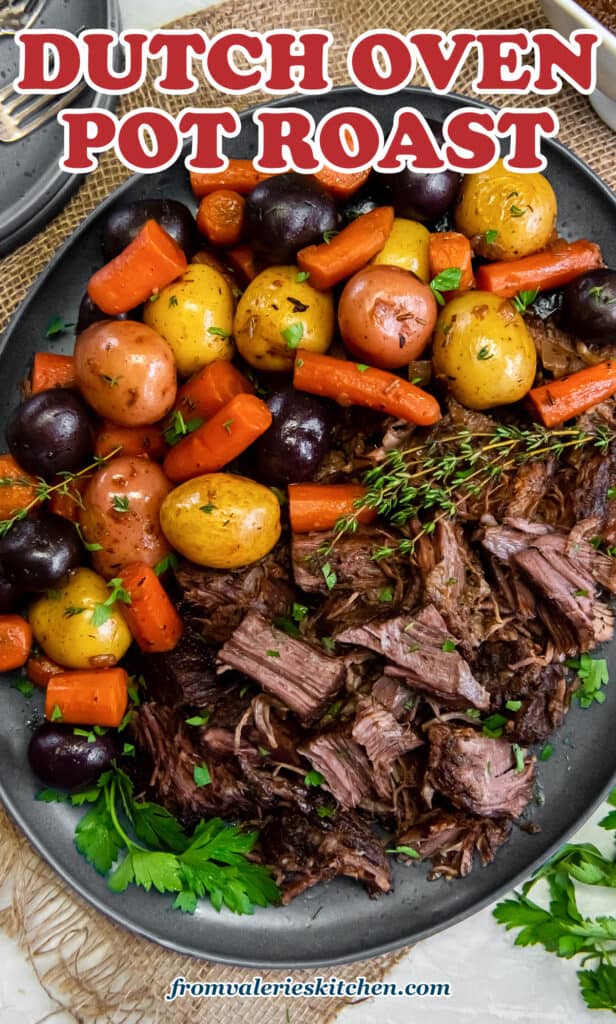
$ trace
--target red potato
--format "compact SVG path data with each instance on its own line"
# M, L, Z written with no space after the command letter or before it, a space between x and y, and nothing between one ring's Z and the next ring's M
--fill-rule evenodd
M156 423L164 417L174 405L177 390L176 367L172 350L162 337L148 326L134 321L106 320L92 325L78 336L74 352L75 372L78 386L83 396L98 414L120 426L129 427L149 426Z
M436 323L438 306L432 290L411 272L399 267L380 265L368 265L358 272L346 284L339 301L338 316L340 330L344 344L353 356L372 366L384 369L395 369L406 365L421 356L429 341Z
M168 554L170 549L161 529L159 515L162 502L172 488L160 467L146 457L120 456L109 461L94 474L83 496L84 507L80 512L79 522L85 539L89 544L100 544L103 549L92 551L92 563L97 572L108 579L120 575L123 566L138 560L152 567Z

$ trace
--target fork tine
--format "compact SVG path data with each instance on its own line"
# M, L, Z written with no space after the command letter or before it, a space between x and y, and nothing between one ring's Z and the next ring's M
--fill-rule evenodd
M33 112L35 108L31 108L25 118L20 114L15 118L18 128L22 130L22 135L29 134L50 120L63 109L70 105L72 101L80 95L87 87L86 83L81 82L68 93L58 98L50 105L46 105L38 117L24 125L24 123ZM38 102L35 109L39 108ZM45 100L50 99L46 95Z
M17 125L21 127L30 116L49 104L50 100L54 98L47 94L37 96L19 95L14 101L9 104L4 104L5 111L12 116ZM26 102L27 106L23 106Z
M16 95L14 88L13 79L8 85L0 89L0 103L2 103L10 97L12 93Z
M24 31L30 28L38 18L48 1L49 0L36 0L33 7L31 4L31 0L28 0L24 13L27 15L27 20L24 26Z

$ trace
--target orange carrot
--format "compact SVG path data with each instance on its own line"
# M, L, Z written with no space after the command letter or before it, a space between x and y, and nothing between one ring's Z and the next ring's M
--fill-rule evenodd
M227 360L216 360L206 366L186 382L178 391L174 410L181 412L184 417L209 419L239 393L252 394L254 389L248 379Z
M8 614L0 616L0 671L7 671L19 668L26 664L32 648L33 640L32 632L29 624L22 616Z
M196 197L200 198L210 193L223 189L230 189L242 195L246 195L253 190L256 185L270 177L272 175L258 171L254 168L252 160L242 159L230 159L227 169L208 173L190 171L190 181L192 189Z
M451 268L457 268L462 272L459 287L451 293L444 294L455 294L469 290L474 286L474 278L472 264L472 250L469 240L463 235L457 232L435 232L430 234L429 241L429 255L430 277L435 278L441 273Z
M94 452L96 457L105 457L111 454L114 450L119 449L118 453L127 456L147 456L155 461L162 461L168 449L161 427L156 425L140 427L128 427L118 426L109 421L104 420L96 436Z
M354 273L368 263L371 258L382 249L392 229L394 218L394 207L379 207L354 220L328 242L303 248L297 253L297 263L301 270L310 274L310 284L319 289L326 290Z
M93 274L88 283L87 290L92 301L107 314L115 315L129 311L148 299L153 293L169 284L184 272L187 266L185 254L170 235L155 220L149 220L125 249L109 262Z
M241 393L236 395L207 422L186 437L170 450L164 461L163 468L168 478L174 482L180 482L204 473L215 472L230 462L245 450L271 425L272 417L267 405L252 394Z
M52 388L73 387L77 384L74 369L74 361L72 356L45 352L38 352L34 355L31 379L31 394L36 394L41 391Z
M300 349L295 362L294 385L296 389L330 398L345 406L359 405L424 426L432 425L440 419L440 408L435 398L419 388L390 372Z
M247 284L257 276L258 271L255 262L254 254L250 246L246 245L240 245L228 250L227 257L233 269L240 276L242 284Z
M46 688L51 677L64 672L66 670L55 662L48 658L43 654L37 654L29 658L27 662L26 669L27 678L34 684L42 689Z
M355 483L339 484L298 483L289 485L288 489L290 522L293 533L327 530L333 528L339 518L351 514L356 511L355 503L366 494L366 488ZM362 523L372 522L376 517L376 510L366 507L358 511L358 521Z
M0 458L0 519L6 519L10 518L27 505L35 498L36 494L37 481L34 477L22 470L10 454L2 454Z
M183 630L183 623L166 592L152 568L144 563L133 563L122 568L122 576L123 586L131 598L131 604L123 606L123 613L132 636L142 651L153 652L164 652L172 650L177 646Z
M326 166L312 176L334 197L342 201L348 199L364 185L371 172L371 168L355 172L342 172Z
M245 200L240 194L228 189L220 189L203 197L200 203L196 218L199 231L214 245L226 247L237 245L241 240L244 224L244 214Z
M53 675L48 682L45 701L45 717L49 720L81 725L108 727L116 727L120 725L125 714L128 702L128 674L123 668L116 667L109 669L99 669L66 671Z
M607 360L596 365L587 367L577 372L532 389L527 396L532 411L546 427L553 427L577 416L594 406L599 404L616 393L616 360Z
M550 249L515 260L486 264L477 270L477 288L490 291L505 298L513 297L520 291L546 290L560 287L586 272L604 265L600 249L596 244L585 240L569 243L560 241Z
M66 489L54 491L49 500L48 511L54 514L59 515L75 523L79 521L80 510L83 506L83 496L90 479L90 474L66 483Z

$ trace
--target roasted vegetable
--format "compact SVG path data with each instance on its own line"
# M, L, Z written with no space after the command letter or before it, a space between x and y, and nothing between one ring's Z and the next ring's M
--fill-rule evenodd
M536 369L536 350L530 333L523 319L510 302L488 292L472 291L457 297L447 304L439 316L435 332L432 358L434 371L459 402L468 408L485 409L518 401L529 391L533 383Z
M35 775L49 786L73 789L84 787L96 781L102 772L111 768L112 762L120 756L121 746L116 732L97 733L56 722L44 722L35 730L28 747L28 760Z
M170 552L160 527L159 514L162 501L172 488L159 465L144 457L118 456L108 462L95 473L85 490L79 516L83 536L88 543L96 546L92 553L92 562L97 571L108 578L120 575L122 566L135 561L137 557L152 567Z
M235 317L234 332L238 350L245 360L258 369L265 371L280 371L291 370L299 348L324 353L332 342L334 327L334 307L331 293L319 291L303 278L296 266L275 266L262 271L248 286L239 302Z
M81 467L92 453L94 441L94 418L80 396L69 390L52 388L38 393L19 405L9 419L6 431L7 444L13 457L27 472L44 477L49 477L66 472L72 472Z
M259 560L273 548L281 535L279 501L270 489L245 477L223 473L212 473L191 479L173 490L163 502L160 516L162 528L169 543L191 561L215 568L236 568Z
M119 254L136 236L148 220L155 220L176 242L189 260L198 249L199 238L195 220L187 207L182 203L175 200L149 198L114 207L106 216L103 232L103 250L106 260L110 260Z
M273 418L272 426L255 442L252 450L258 478L270 484L281 485L310 479L318 469L330 447L335 418L332 407L316 397L301 393L292 388L284 388L268 394L266 401Z
M5 578L11 583L26 591L40 591L52 587L69 571L78 567L83 560L85 553L74 526L69 520L58 515L46 515L39 518L18 520L0 541L0 562Z
M36 600L30 607L29 615L34 638L49 658L66 668L93 668L113 666L123 657L131 643L131 636L118 605L113 599L113 594L101 576L87 568L79 568L62 585Z
M156 299L145 306L144 321L164 338L173 351L178 371L183 376L188 376L217 359L231 359L233 355L233 344L231 337L233 322L234 302L232 292L227 280L214 267L203 264L191 264L182 277L166 288L161 290Z
M256 255L266 263L281 264L291 262L298 250L314 242L322 242L323 236L337 229L336 202L316 180L291 172L269 178L256 186L247 198L245 209L245 225L247 236Z
M430 278L430 273L428 253L430 234L427 228L419 222L403 218L395 218L390 234L383 247L372 260L372 264L382 264L399 267L412 272L423 282L428 282Z
M456 227L470 239L476 253L490 259L515 259L544 249L552 237L556 225L557 205L555 194L548 180L540 173L519 173L505 169L503 161L499 161L489 169L464 177L455 214Z
M562 313L563 322L572 334L589 341L606 344L616 343L616 269L598 269L584 274L565 286Z

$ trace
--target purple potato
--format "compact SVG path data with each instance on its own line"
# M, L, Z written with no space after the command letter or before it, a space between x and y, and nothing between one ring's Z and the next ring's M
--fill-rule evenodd
M408 218L433 224L452 207L457 197L461 180L461 174L448 170L433 172L418 172L408 168L391 174L375 173L374 177L381 187L384 201L394 206L396 216ZM428 122L437 144L441 146L443 142L442 125L438 122L430 120Z
M65 472L73 472L81 467L93 452L95 432L93 415L80 396L68 389L53 388L37 393L19 405L10 418L6 430L6 438L10 452L21 467L28 472L46 478Z
M105 771L112 767L112 761L120 756L121 750L117 732L109 731L100 736L93 734L94 739L89 741L88 736L76 735L72 726L51 722L45 722L37 728L30 741L28 749L28 759L33 772L45 783L50 786L58 786L68 789L77 789L91 784Z
M53 587L67 572L78 567L83 561L84 550L74 524L62 516L50 514L36 519L26 519L16 522L0 541L0 560L5 578L11 584L20 586L25 591L42 591Z
M308 480L315 474L330 448L331 435L335 421L330 408L322 400L310 395L299 393L291 387L273 392L265 399L273 418L272 426L254 443L252 451L260 478L275 486Z
M199 235L194 217L184 204L175 200L150 198L115 207L106 217L103 234L103 249L106 260L110 260L120 253L136 236L147 221L153 219L171 236L185 253L187 259L191 259L199 247Z
M257 257L269 264L287 264L292 262L298 250L310 244L322 242L324 233L337 230L338 220L335 202L320 184L306 176L290 172L267 179L258 184L247 198L245 209L246 230L248 238Z
M565 287L562 311L562 322L565 330L582 339L605 344L614 344L616 340L616 269L597 269L584 274L572 281Z

